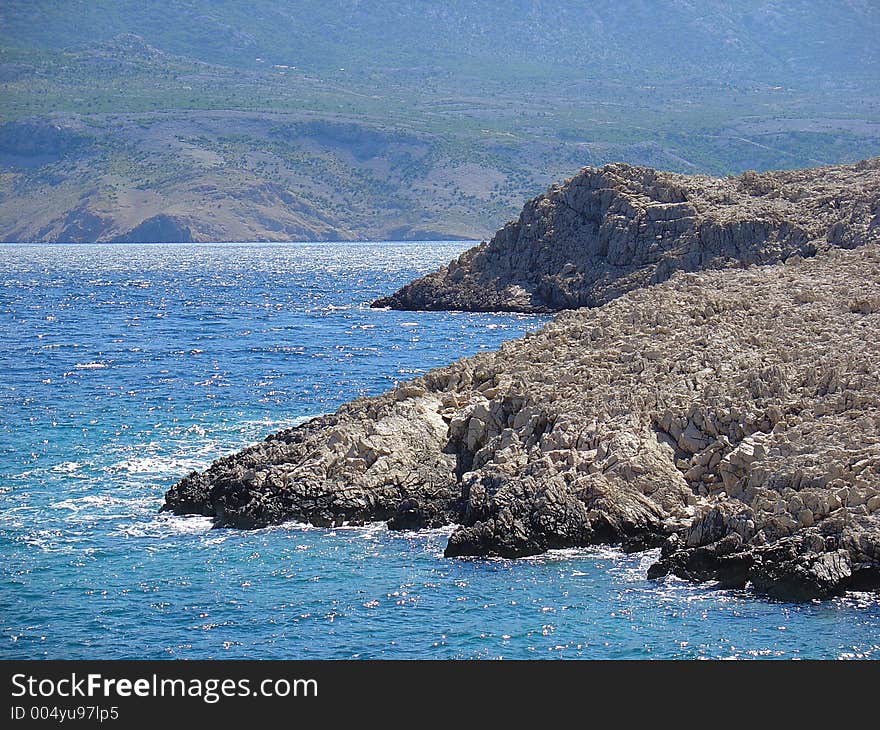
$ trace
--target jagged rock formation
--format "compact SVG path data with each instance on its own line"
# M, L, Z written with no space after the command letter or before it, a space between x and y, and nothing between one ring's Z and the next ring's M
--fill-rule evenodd
M675 174L621 164L583 169L579 174L527 203L517 221L506 224L491 241L469 250L447 266L409 284L390 297L377 300L372 306L398 309L547 312L602 304L634 288L665 281L675 271L688 271L780 262L795 254L810 256L828 247L852 247L868 240L880 240L880 211L876 192L880 189L880 157L853 165L744 175L723 179Z
M824 597L852 588L880 587L880 243L847 250L833 248L808 259L792 254L785 264L676 274L658 286L633 290L600 307L563 313L535 334L431 372L378 397L355 400L334 413L277 434L182 480L168 491L164 510L213 516L217 525L252 528L296 518L318 525L384 520L397 529L456 522L446 554L519 557L558 547L612 542L634 549L662 545L661 559L650 572L745 586L788 599ZM839 236L847 236L866 219L860 203L855 223L839 226ZM790 236L775 234L773 241L812 240L789 225ZM853 169L860 175L876 174L875 164ZM840 209L857 210L841 199Z

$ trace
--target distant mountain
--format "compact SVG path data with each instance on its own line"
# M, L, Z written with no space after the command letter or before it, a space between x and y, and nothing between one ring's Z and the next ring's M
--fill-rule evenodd
M267 64L291 65L312 71L337 70L340 66L367 71L396 67L424 72L467 73L494 79L564 77L571 79L632 77L644 80L647 71L653 80L707 78L793 83L819 78L836 81L841 74L875 79L880 56L880 5L858 0L818 3L813 0L511 0L496 2L413 0L299 1L251 0L247 3L211 0L142 2L138 0L6 0L0 13L3 38L9 45L48 49L85 47L127 33L138 34L149 44L167 52L225 66L252 68Z
M195 240L484 237L515 213L520 201L581 166L623 161L685 172L727 173L854 161L880 153L880 6L872 2L631 0L478 2L258 0L247 3L195 0L174 2L5 0L0 15L0 240L112 240L144 234L191 235Z

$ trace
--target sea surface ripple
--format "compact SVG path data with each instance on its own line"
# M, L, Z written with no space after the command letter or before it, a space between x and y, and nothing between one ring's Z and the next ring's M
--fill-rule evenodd
M561 551L526 560L447 560L441 556L449 530L393 534L382 525L328 530L293 524L251 532L212 529L208 519L158 515L164 492L176 479L233 450L361 395L376 394L401 381L539 327L543 318L505 314L419 313L370 310L367 303L462 252L465 242L364 244L0 245L0 658L880 658L880 602L865 593L806 606L767 601L748 594L644 578L654 553L630 555L608 548Z

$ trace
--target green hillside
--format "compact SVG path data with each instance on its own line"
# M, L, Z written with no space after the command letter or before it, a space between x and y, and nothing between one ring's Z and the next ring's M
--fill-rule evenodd
M577 2L251 2L5 1L0 15L0 240L108 240L125 236L148 220L147 230L208 240L486 236L519 208L522 200L584 165L619 160L689 172L724 173L851 161L880 153L880 6L866 2L685 1Z

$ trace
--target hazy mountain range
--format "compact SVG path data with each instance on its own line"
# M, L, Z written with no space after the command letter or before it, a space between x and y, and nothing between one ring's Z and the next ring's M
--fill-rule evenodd
M684 172L730 173L853 161L880 153L880 5L866 0L819 3L806 0L522 2L269 2L4 1L0 15L0 240L276 240L487 236L519 209L523 200L582 167L618 160Z

